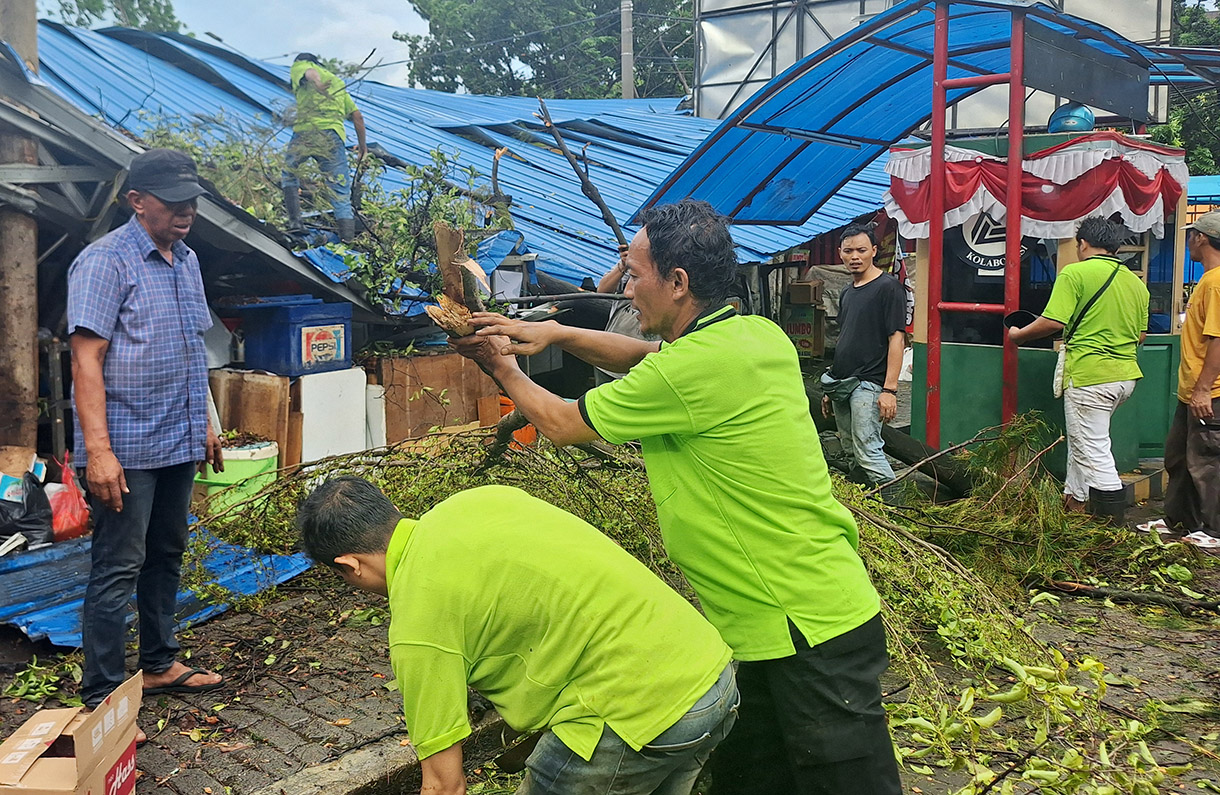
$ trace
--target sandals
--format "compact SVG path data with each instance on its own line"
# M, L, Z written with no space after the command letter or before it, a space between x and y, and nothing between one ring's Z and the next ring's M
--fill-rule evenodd
M215 690L224 684L223 678L218 682L196 685L185 684L192 676L211 673L205 668L191 668L169 684L161 686L147 688L143 690L144 695L171 694L182 694L201 693Z

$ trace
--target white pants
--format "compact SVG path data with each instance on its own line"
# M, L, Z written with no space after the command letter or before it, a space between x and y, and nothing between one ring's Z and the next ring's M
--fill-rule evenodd
M1082 502L1088 499L1090 487L1104 491L1113 491L1123 488L1111 451L1110 428L1111 416L1118 407L1131 396L1136 384L1135 379L1081 387L1068 386L1064 390L1064 404L1067 444L1067 471L1064 494Z

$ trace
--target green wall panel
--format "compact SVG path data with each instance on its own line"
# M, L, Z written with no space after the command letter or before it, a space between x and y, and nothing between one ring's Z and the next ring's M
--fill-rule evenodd
M1178 337L1170 335L1150 336L1140 352L1140 364L1145 376L1136 387L1133 397L1114 414L1111 431L1113 450L1119 471L1135 470L1141 457L1163 456L1163 441L1176 406ZM970 439L981 429L1000 424L1002 369L1002 349L995 346L949 343L942 345L941 447L945 447ZM1055 434L1064 432L1062 401L1053 397L1050 386L1056 358L1054 350L1024 347L1018 354L1018 411L1040 410ZM926 439L926 344L915 343L912 392L912 434L921 439ZM1052 473L1063 478L1066 460L1066 445L1059 445L1046 460Z

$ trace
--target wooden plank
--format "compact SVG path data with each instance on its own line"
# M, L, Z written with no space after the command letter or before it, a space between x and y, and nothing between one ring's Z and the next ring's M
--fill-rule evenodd
M275 441L283 451L288 443L288 420L290 395L288 378L267 373L227 369L211 370L209 379L223 430L239 430L260 435Z
M480 400L498 395L498 387L475 364L455 352L379 360L376 370L378 378L385 390L387 444L429 433L432 428L466 424L480 419Z
M500 418L500 409L499 394L479 398L477 405L478 418L481 426L486 427L496 425Z
M281 466L289 466L301 463L303 439L302 434L304 415L301 411L289 411L288 418L287 438L285 445L281 447Z

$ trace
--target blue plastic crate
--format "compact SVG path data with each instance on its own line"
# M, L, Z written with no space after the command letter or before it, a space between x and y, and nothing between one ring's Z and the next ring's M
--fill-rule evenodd
M350 368L352 362L351 339L351 305L347 303L324 303L321 299L305 296L270 296L257 303L240 307L245 317L243 326L246 368L263 370L290 377Z

